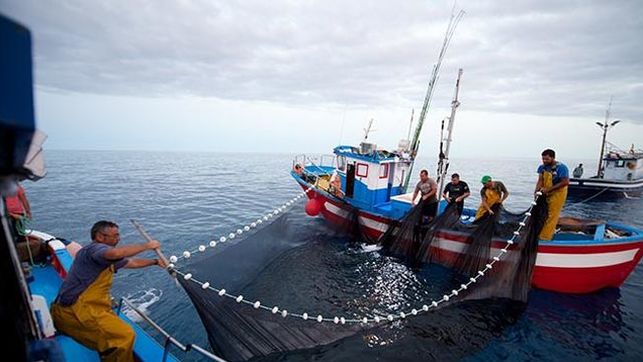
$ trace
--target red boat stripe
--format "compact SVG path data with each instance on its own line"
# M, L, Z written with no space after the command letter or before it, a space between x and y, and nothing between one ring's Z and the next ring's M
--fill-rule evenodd
M639 248L636 244L604 245L587 245L580 248L571 246L540 245L536 262L536 266L541 267L568 268L593 268L611 266L631 262L637 255ZM466 243L466 233L446 232L439 232L436 247L455 253L462 253ZM389 228L386 220L370 214L360 213L359 220L366 233L373 237L378 237ZM349 211L343 209L328 200L324 203L326 210L342 218L347 218ZM491 255L496 256L505 245L504 240L494 239L492 245Z

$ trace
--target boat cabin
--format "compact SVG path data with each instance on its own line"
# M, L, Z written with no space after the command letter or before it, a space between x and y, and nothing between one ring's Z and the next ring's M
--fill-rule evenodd
M643 178L643 153L631 151L632 152L608 152L606 156L603 160L603 178L612 180L631 181L637 180Z
M341 189L345 198L349 199L353 205L361 209L371 210L382 204L387 203L394 197L404 192L404 181L412 163L411 158L402 152L391 152L377 149L375 144L361 143L359 148L351 146L339 146L334 149L337 165L337 174L341 183Z

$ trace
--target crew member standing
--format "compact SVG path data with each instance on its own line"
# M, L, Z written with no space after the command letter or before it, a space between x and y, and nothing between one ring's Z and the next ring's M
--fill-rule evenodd
M538 171L539 176L536 188L536 192L540 190L547 199L548 205L548 216L539 236L541 240L549 241L553 238L561 211L564 205L566 200L569 182L569 171L566 165L555 160L555 150L547 149L541 153L543 164L539 166Z
M445 199L450 203L455 203L458 211L459 215L462 215L464 206L464 199L470 196L470 191L467 183L460 180L460 174L454 173L451 178L451 182L445 186L442 196Z
M437 214L438 207L437 190L438 186L435 180L429 177L427 169L420 172L420 180L416 186L412 199L412 204L415 205L415 201L419 192L421 195L421 207L422 223L426 224L432 221Z

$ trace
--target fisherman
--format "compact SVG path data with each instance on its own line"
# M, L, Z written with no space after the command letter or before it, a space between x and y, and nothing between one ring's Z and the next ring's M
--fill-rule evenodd
M129 258L145 251L160 248L160 242L153 240L145 243L128 245L117 247L120 237L118 225L109 221L97 221L91 230L92 243L82 248L78 253L60 289L57 297L51 307L51 312L56 329L89 348L99 351L101 361L134 361L133 350L135 334L132 328L115 314L112 308L110 292L113 276L121 268L135 269L156 265L167 267L162 260Z
M304 172L303 167L299 164L295 164L294 169L294 171L297 175L302 176Z
M455 173L451 177L451 182L445 186L442 196L445 199L450 203L455 203L458 211L459 215L462 215L464 206L464 199L470 196L470 191L467 183L460 180L459 174Z
M435 180L429 177L427 170L421 170L420 175L420 179L414 191L411 204L416 205L415 201L419 192L421 194L421 198L420 202L422 203L421 207L422 223L426 224L430 223L437 214L438 206L437 190L438 186Z
M330 179L329 193L333 194L337 197L342 198L344 197L344 193L341 188L341 180L339 174L335 171L332 175Z
M573 171L573 177L576 178L581 178L583 174L584 170L583 169L583 165L581 162Z
M538 181L536 187L536 192L540 190L547 199L548 205L548 216L542 229L539 236L540 240L549 241L553 238L561 211L566 200L569 182L569 172L567 166L562 163L555 160L555 150L547 149L541 153L542 158L542 162L537 171L539 175Z
M5 202L6 208L16 240L14 241L24 241L24 221L32 219L30 205L23 187L18 183L16 183L17 186L15 195L5 197Z
M509 192L503 183L499 181L493 181L491 176L487 175L482 177L481 182L484 186L481 190L481 203L476 213L475 219L477 220L488 213L492 216L494 214L492 207L497 204L501 204L509 197Z

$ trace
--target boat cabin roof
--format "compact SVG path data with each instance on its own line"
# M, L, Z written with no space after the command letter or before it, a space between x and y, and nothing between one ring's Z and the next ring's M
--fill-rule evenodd
M603 159L605 161L631 160L634 160L643 159L643 152L617 152L611 151L606 154Z
M343 156L349 158L359 159L365 161L375 163L383 163L396 162L400 160L405 158L403 155L396 151L390 151L379 149L369 153L362 153L360 148L352 146L346 145L341 145L334 148L333 152L338 156Z

